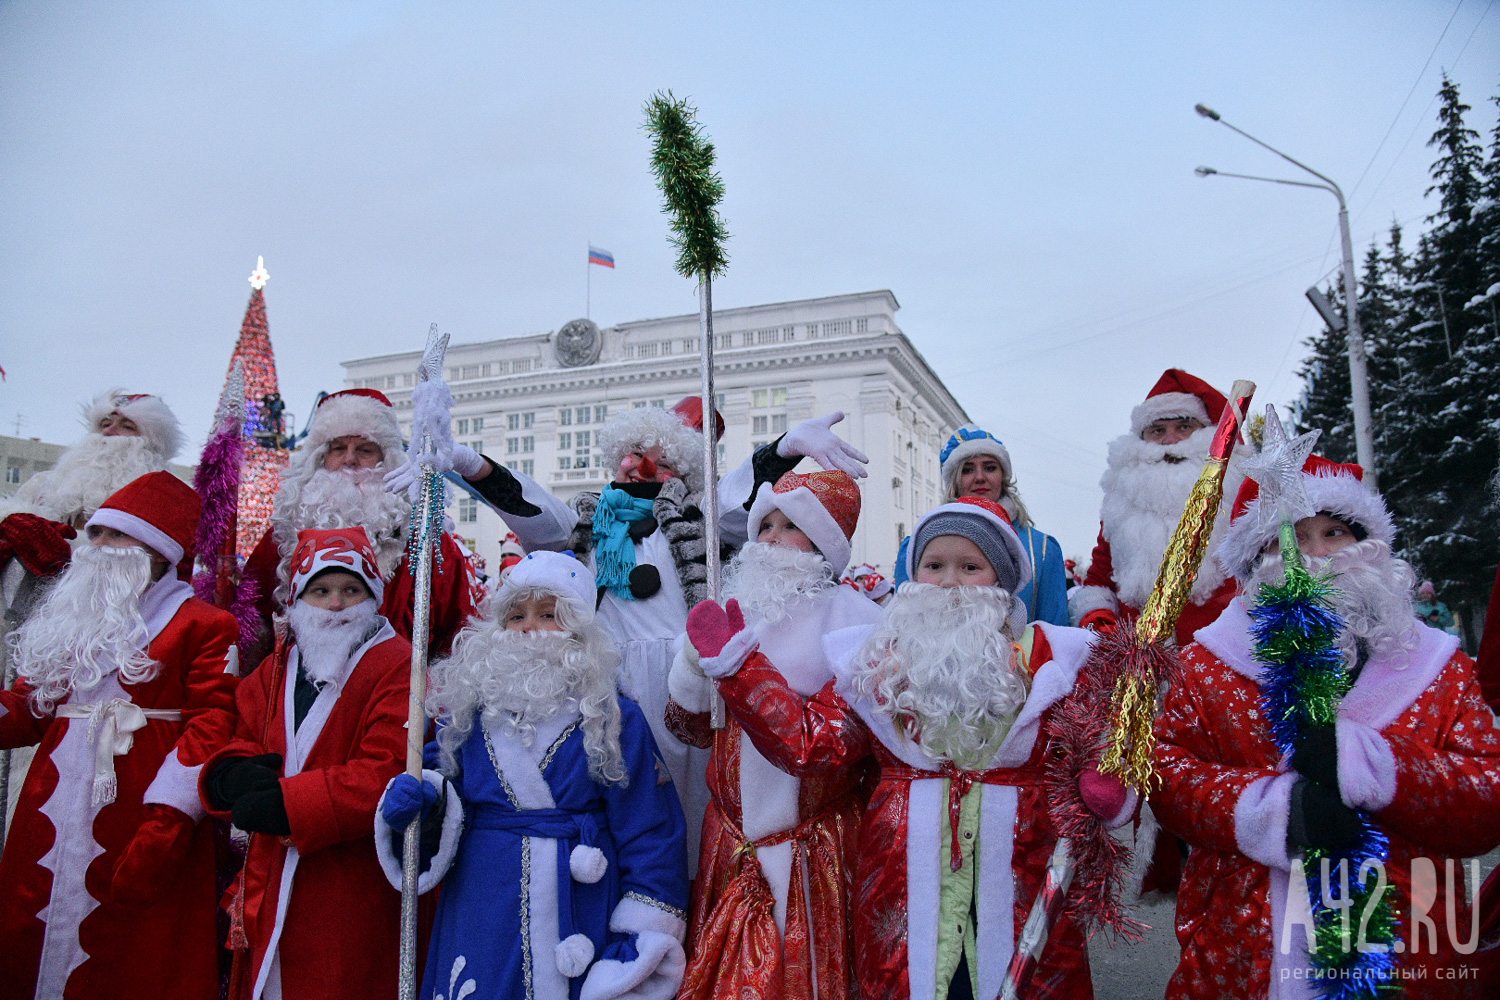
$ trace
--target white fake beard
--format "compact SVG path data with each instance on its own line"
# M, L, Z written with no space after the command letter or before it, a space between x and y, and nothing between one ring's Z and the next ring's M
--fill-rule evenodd
M1349 664L1356 662L1360 642L1364 643L1371 658L1394 658L1398 669L1407 664L1398 662L1414 648L1419 637L1412 595L1416 575L1409 563L1393 555L1388 544L1372 538L1348 545L1327 557L1303 556L1307 570L1314 578L1333 573L1333 609L1345 620L1345 628L1339 633L1339 644ZM1261 585L1279 585L1285 581L1285 565L1278 548L1261 556L1246 587L1245 604L1251 608L1258 606Z
M796 604L829 588L835 584L830 564L816 551L809 552L758 542L749 542L737 553L728 567L724 590L726 598L737 599L747 616L767 624L773 624L784 620Z
M939 587L931 584L909 583L902 586L887 606L885 619L855 656L859 667L849 681L853 691L873 701L877 709L930 752L968 767L984 766L992 759L1028 696L1028 682L1013 666L1009 611L1014 600L1004 589L992 586Z
M310 529L330 529L357 526L364 528L374 547L381 576L388 579L395 570L403 554L411 507L405 496L388 492L383 481L383 464L370 469L343 469L336 471L316 467L299 490L294 482L286 481L278 494L273 521L276 542L282 557L282 580L286 580L286 570L295 547L297 532ZM284 599L290 603L289 587Z
M40 718L50 713L70 692L90 690L118 669L121 683L141 684L154 678L161 666L147 657L148 632L140 607L141 596L152 583L150 555L142 548L85 545L78 550L41 605L9 639L19 678L33 687L29 700L32 712Z
M1154 586L1169 539L1182 516L1189 494L1201 474L1216 428L1203 427L1182 441L1169 445L1148 442L1134 435L1124 435L1109 444L1108 467L1100 482L1105 495L1100 511L1105 539L1109 542L1113 576L1121 602L1136 608L1142 607ZM1215 521L1212 539L1216 541L1226 531L1232 503L1244 478L1239 449L1231 457L1224 483L1224 498ZM1201 605L1228 577L1217 564L1206 560L1197 575L1189 599Z
M90 432L63 453L54 467L31 477L13 496L0 504L0 517L23 511L66 523L86 520L114 493L142 475L165 468L166 461L150 447L147 438L134 436L105 436L96 432Z
M339 611L321 608L302 600L296 601L288 611L288 618L298 651L300 668L313 683L319 686L339 679L351 654L369 638L376 628L377 606L372 598Z

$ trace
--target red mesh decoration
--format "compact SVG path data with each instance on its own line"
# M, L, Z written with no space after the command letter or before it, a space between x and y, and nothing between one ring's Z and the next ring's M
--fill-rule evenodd
M246 417L245 424L246 441L245 458L239 490L237 554L247 558L269 525L275 496L280 484L281 471L287 464L289 452L278 445L285 431L266 409L267 397L280 401L274 354L269 335L263 289L255 288L252 292L229 366L232 372L236 358L242 363L245 382ZM274 445L268 444L267 433L274 433L277 439Z

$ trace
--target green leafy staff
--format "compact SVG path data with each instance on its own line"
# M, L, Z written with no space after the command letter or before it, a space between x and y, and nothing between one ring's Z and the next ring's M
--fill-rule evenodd
M717 602L720 596L720 569L717 441L714 429L714 386L711 278L724 273L728 263L723 244L728 237L718 207L724 193L723 181L714 168L715 150L696 121L696 109L684 99L677 99L670 90L656 93L645 103L645 130L653 139L651 166L663 195L663 210L670 216L671 242L679 251L676 268L684 277L695 278L699 282L705 487L702 507L705 519L706 573L709 598ZM716 694L712 700L712 721L715 728L723 728L723 704Z

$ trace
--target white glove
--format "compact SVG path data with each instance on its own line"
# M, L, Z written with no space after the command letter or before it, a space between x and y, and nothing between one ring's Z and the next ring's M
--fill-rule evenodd
M807 420L793 427L779 442L777 452L783 458L802 456L812 458L825 469L842 471L854 478L867 477L865 466L869 461L868 457L847 443L831 430L832 425L845 418L841 410L826 416Z

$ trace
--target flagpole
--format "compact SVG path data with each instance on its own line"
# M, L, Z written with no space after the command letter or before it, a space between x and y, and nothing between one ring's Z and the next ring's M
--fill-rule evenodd
M586 253L586 306L585 319L591 319L591 286L592 248L591 245Z

